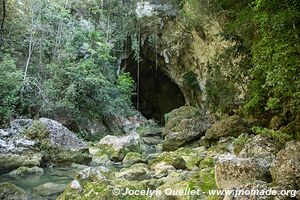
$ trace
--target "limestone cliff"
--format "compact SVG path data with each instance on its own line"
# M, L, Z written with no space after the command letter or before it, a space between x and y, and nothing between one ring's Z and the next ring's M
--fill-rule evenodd
M199 3L201 13L197 13L196 23L189 22L190 18L185 18L185 14L188 16L192 9L190 3L186 3L180 8L172 7L171 5L161 4L153 4L149 3L145 4L139 5L138 15L143 23L138 23L140 33L140 42L141 46L140 55L142 59L149 59L153 61L154 65L165 73L172 81L178 85L184 96L186 104L207 109L209 104L207 97L207 85L211 69L211 64L217 61L217 57L225 51L225 49L234 45L234 43L223 40L220 34L222 31L222 19L211 13L206 3ZM225 66L220 70L223 75L230 73L234 73L234 67ZM234 86L239 91L234 95L237 100L243 92L239 85ZM140 8L144 5L144 10Z

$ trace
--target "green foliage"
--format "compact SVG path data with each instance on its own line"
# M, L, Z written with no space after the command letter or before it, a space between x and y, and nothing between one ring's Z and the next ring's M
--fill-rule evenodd
M132 9L132 5L115 0L106 1L101 5L98 0L92 0L88 2L70 1L66 0L56 1L43 0L30 1L23 4L12 0L7 2L7 12L5 30L4 37L3 52L10 53L15 60L15 64L9 58L3 58L1 64L1 75L0 80L5 89L0 92L0 125L8 120L13 113L30 117L44 116L49 117L65 117L82 123L89 117L100 119L111 115L128 114L131 109L130 97L132 92L133 82L128 75L121 75L118 79L115 66L116 62L114 55L123 47L121 43L127 39L128 31L118 29L131 26L133 18L131 14L124 16L125 11ZM15 65L23 69L27 66L26 80L22 81L21 71L16 69Z
M124 97L129 103L133 94L134 88L134 81L132 77L131 78L129 71L128 73L124 73L120 74L117 81L117 85L119 90Z
M207 157L201 161L199 166L201 170L202 169L215 167L214 166L214 158L210 157Z
M182 8L181 11L180 16L183 22L190 27L195 27L203 24L200 23L202 22L200 13L201 9L201 2L198 0L183 0L178 4L180 4Z
M252 130L255 134L259 134L263 136L271 139L274 140L276 145L278 145L278 147L283 147L289 141L293 139L293 136L292 136L280 131L277 131L261 127L257 126L254 126L252 129Z
M197 90L201 90L200 85L199 87L199 83L197 79L197 75L192 71L190 71L188 72L183 75L184 83L190 87L192 89Z
M245 75L250 75L251 79L249 90L250 98L244 106L243 110L246 114L250 114L258 116L265 115L265 110L270 115L280 112L285 108L299 112L299 96L298 92L300 87L299 77L300 71L299 38L300 28L299 24L300 12L300 3L292 0L286 0L282 1L276 0L269 1L257 0L238 1L236 0L214 0L213 4L217 11L226 16L228 20L225 24L225 39L239 43L241 48L237 48L242 52L240 62L247 62L250 67Z
M249 135L245 134L241 134L240 136L233 141L234 147L234 152L237 156L243 148L249 138Z
M93 116L99 118L122 112L126 107L128 99L122 96L117 87L102 74L102 69L97 65L93 59L87 59L77 63L67 65L63 68L56 66L52 66L50 78L45 83L47 94L51 101L53 106L52 111L57 112L60 110L64 110L75 116L80 116L84 115L89 116Z
M1 59L0 66L0 89L1 87L0 94L0 124L4 123L10 120L10 119L15 112L16 105L19 99L19 92L21 88L22 77L21 72L20 70L16 69L15 62L8 54Z
M299 100L294 98L294 94L298 92L300 87L299 76L300 71L299 46L297 45L300 41L298 35L300 32L299 26L296 25L299 18L300 17L299 4L292 5L286 4L282 1L275 2L271 2L275 4L266 4L261 1L256 1L256 7L255 7L257 14L255 18L259 27L260 34L260 38L258 42L254 43L253 48L253 59L255 63L252 73L256 81L259 81L260 86L259 88L254 85L254 89L268 94L264 102L269 104L265 107L269 108L270 105L275 103L274 98L278 102L278 101L282 102L281 107L291 104L291 105L296 104ZM255 78L257 77L262 77L259 79ZM278 104L275 106L279 107Z
M281 104L280 105L280 100L276 98L270 98L267 103L267 107L264 109L269 110L269 109L274 110L278 110L276 109L280 108Z
M208 102L210 102L210 107L215 111L228 112L233 106L234 98L237 92L233 84L233 80L232 82L229 77L225 77L221 72L221 70L220 66L216 65L217 66L212 66L210 71L209 74L209 78L206 86L207 88Z

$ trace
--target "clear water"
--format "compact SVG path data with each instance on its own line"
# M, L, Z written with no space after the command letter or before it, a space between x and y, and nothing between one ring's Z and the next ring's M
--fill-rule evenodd
M77 169L72 168L68 167L54 167L56 168L51 168L45 169L44 174L40 176L33 175L22 177L12 177L6 174L2 175L0 175L0 183L7 182L9 182L18 186L22 188L31 194L34 197L31 199L40 199L44 200L55 199L60 194L58 194L51 196L42 197L36 198L38 197L34 194L33 189L34 188L45 183L50 182L57 184L63 184L67 185L69 183L74 179Z

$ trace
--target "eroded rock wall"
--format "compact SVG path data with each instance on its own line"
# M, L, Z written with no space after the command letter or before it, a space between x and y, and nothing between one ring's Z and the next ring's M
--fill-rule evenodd
M223 40L219 33L223 33L221 19L219 19L210 12L206 5L202 5L201 9L203 12L199 13L197 25L191 25L180 13L187 12L191 9L191 5L186 2L181 9L176 12L165 11L161 8L159 12L146 13L148 15L140 16L140 29L141 57L146 57L156 63L156 67L158 67L178 85L184 95L187 106L188 105L204 108L209 104L207 96L207 86L211 65L216 59L225 49L234 45L234 43ZM222 74L234 73L234 68L225 67L220 69ZM236 85L237 90L236 99L243 98L243 92L239 85ZM147 8L152 5L147 3ZM161 7L165 6L162 3Z

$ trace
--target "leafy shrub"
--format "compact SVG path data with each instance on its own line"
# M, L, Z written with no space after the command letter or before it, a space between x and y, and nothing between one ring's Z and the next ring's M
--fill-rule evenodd
M10 120L10 119L15 112L17 101L18 103L19 97L19 92L21 88L22 84L22 76L21 71L16 68L14 61L9 55L5 55L0 63L0 117L0 124L2 124Z
M130 103L131 98L133 94L134 88L134 81L132 77L131 77L129 72L121 74L120 74L117 81L117 86L119 90L126 100Z
M197 78L197 75L192 71L190 71L188 72L183 75L184 83L188 86L194 90L201 90L200 85L199 87L199 82Z
M286 133L279 131L277 131L265 128L258 126L254 126L252 129L252 130L255 134L259 134L263 136L271 139L275 141L276 145L278 145L280 147L285 146L286 142L287 142L293 139L294 138L290 135Z
M245 134L241 134L240 136L233 141L234 147L234 152L237 156L240 153L246 143L249 138L249 135Z
M208 103L209 101L211 109L214 111L228 112L233 106L234 99L237 92L234 86L232 81L229 78L224 76L221 72L220 66L216 65L211 68L208 81L206 86L207 88L207 93Z

